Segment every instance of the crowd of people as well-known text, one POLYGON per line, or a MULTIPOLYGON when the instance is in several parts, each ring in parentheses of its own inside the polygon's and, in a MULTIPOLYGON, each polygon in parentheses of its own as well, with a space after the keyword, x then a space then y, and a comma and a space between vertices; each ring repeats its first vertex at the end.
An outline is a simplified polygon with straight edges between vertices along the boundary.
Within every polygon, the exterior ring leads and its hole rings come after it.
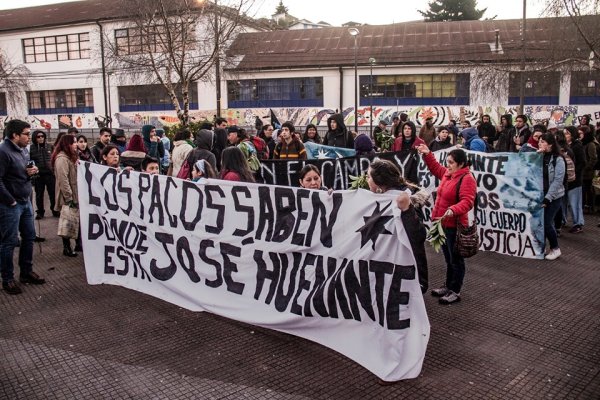
MULTIPOLYGON (((46 281, 33 271, 33 241, 44 240, 35 234, 32 189, 35 188, 35 219, 46 218, 45 195, 50 199, 49 209, 54 217, 59 217, 63 208, 78 209, 76 168, 79 160, 152 174, 164 174, 194 181, 211 178, 242 182, 257 182, 261 160, 300 160, 308 158, 304 143, 310 142, 337 147, 354 148, 358 155, 372 155, 378 152, 393 151, 423 159, 431 172, 440 181, 431 219, 441 219, 447 242, 442 247, 447 270, 445 283, 430 292, 444 304, 459 302, 465 271, 465 260, 456 250, 457 226, 467 224, 469 211, 475 206, 477 189, 464 148, 471 151, 537 152, 543 154, 543 178, 544 198, 540 206, 544 211, 544 234, 548 243, 545 258, 552 261, 562 254, 557 240, 570 212, 573 224, 570 233, 581 233, 584 226, 584 213, 593 207, 592 182, 598 169, 600 146, 589 117, 584 117, 579 125, 560 128, 538 124, 530 128, 525 115, 518 115, 513 126, 511 114, 502 116, 500 126, 494 126, 487 114, 473 127, 465 120, 460 131, 454 119, 447 125, 435 128, 429 118, 420 129, 403 113, 392 119, 389 131, 387 121, 381 120, 372 134, 351 132, 345 125, 342 114, 332 114, 327 121, 327 132, 322 136, 312 123, 302 132, 297 132, 293 122, 284 122, 278 130, 268 124, 260 126, 256 135, 221 118, 215 118, 214 125, 207 123, 196 134, 185 128, 175 131, 171 139, 153 125, 146 125, 128 138, 122 129, 101 128, 97 142, 90 146, 86 137, 73 128, 60 134, 51 146, 45 131, 32 131, 28 123, 18 120, 8 121, 4 133, 4 141, 0 147, 0 262, 3 289, 10 294, 22 293, 15 280, 12 257, 15 247, 19 245, 20 281, 29 284, 42 284, 46 281), (431 152, 456 146, 446 157, 445 166, 439 164, 431 152)), ((367 180, 372 193, 397 193, 397 201, 416 261, 421 289, 424 294, 429 288, 422 207, 429 201, 429 194, 418 186, 416 177, 404 176, 393 162, 379 160, 371 163, 367 180)), ((299 185, 308 189, 324 190, 319 169, 307 163, 300 173, 299 185)), ((81 250, 81 240, 78 234, 73 247, 69 237, 63 237, 63 255, 75 258, 81 250)))

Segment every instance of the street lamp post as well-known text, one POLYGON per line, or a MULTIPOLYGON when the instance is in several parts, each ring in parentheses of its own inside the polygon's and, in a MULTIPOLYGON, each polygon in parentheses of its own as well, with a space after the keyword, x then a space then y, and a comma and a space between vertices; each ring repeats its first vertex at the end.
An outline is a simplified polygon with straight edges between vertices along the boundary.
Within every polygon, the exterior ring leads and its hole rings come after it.
POLYGON ((357 37, 360 32, 357 28, 353 27, 348 29, 349 34, 354 37, 354 108, 355 128, 355 132, 358 133, 358 114, 357 110, 358 106, 358 87, 357 80, 358 82, 357 67, 357 37))
POLYGON ((113 76, 113 72, 107 72, 107 78, 108 104, 107 115, 108 113, 107 122, 106 120, 108 128, 112 128, 112 118, 111 97, 111 91, 110 78, 112 74, 113 76))
POLYGON ((526 0, 523 0, 522 30, 521 35, 521 62, 520 69, 519 92, 519 110, 520 114, 524 114, 525 90, 524 86, 525 64, 525 60, 526 54, 525 49, 526 41, 525 43, 526 35, 526 0))
POLYGON ((376 59, 372 57, 370 59, 369 57, 370 68, 370 72, 369 93, 369 99, 370 115, 369 120, 370 118, 370 131, 369 136, 371 136, 372 138, 373 132, 373 102, 372 98, 373 82, 373 66, 376 61, 376 59))

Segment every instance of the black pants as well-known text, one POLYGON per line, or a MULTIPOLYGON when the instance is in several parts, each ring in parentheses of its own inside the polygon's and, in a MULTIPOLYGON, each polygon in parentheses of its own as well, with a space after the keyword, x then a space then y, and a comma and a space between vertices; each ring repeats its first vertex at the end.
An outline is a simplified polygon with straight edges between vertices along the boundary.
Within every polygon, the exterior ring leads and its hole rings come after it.
POLYGON ((583 205, 589 209, 593 209, 594 203, 594 195, 592 187, 593 180, 591 178, 590 180, 584 179, 582 182, 582 191, 583 205))
POLYGON ((34 178, 34 182, 36 203, 36 214, 44 216, 45 212, 44 203, 44 191, 47 190, 50 201, 50 207, 51 211, 54 210, 55 200, 55 178, 53 174, 41 174, 34 178))

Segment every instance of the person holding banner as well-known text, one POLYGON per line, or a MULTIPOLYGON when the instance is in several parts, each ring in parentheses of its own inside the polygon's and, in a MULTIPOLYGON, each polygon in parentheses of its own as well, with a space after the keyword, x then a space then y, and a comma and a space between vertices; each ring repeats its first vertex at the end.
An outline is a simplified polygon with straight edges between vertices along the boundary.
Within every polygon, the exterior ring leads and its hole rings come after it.
POLYGON ((432 174, 441 181, 437 191, 437 195, 431 216, 432 220, 443 218, 442 224, 446 237, 446 241, 442 246, 447 268, 445 285, 431 291, 432 296, 439 297, 440 304, 452 304, 461 300, 460 296, 466 269, 465 260, 456 250, 457 224, 458 220, 464 226, 468 226, 468 212, 474 207, 477 191, 477 183, 470 171, 470 165, 465 151, 461 149, 456 149, 449 152, 446 159, 447 167, 441 165, 430 150, 425 144, 421 144, 418 148, 419 153, 423 155, 425 163, 432 174))
POLYGON ((408 182, 402 177, 400 171, 393 162, 386 160, 377 160, 370 164, 367 176, 367 181, 372 192, 377 194, 395 191, 399 191, 400 195, 397 199, 397 204, 401 211, 401 218, 409 239, 411 247, 416 263, 420 287, 422 293, 426 293, 428 288, 428 267, 426 254, 425 250, 426 230, 419 215, 417 208, 423 205, 428 201, 429 193, 415 185, 408 182))
POLYGON ((105 165, 110 167, 120 169, 120 157, 119 152, 117 147, 113 145, 108 145, 103 148, 101 153, 101 157, 100 161, 102 165, 105 165))
POLYGON ((224 180, 247 182, 255 182, 253 174, 249 167, 244 154, 240 148, 236 147, 227 147, 222 153, 220 178, 224 180))
POLYGON ((322 180, 321 175, 319 169, 315 165, 311 164, 306 164, 299 173, 299 182, 300 186, 307 189, 329 190, 324 186, 322 184, 322 180))
MULTIPOLYGON (((71 134, 67 134, 62 136, 56 145, 51 158, 51 164, 54 171, 56 184, 56 191, 55 211, 62 212, 63 206, 67 205, 72 209, 78 209, 77 169, 76 168, 78 159, 77 144, 75 136, 71 134)), ((72 250, 71 245, 70 238, 62 236, 63 248, 63 255, 69 257, 75 257, 79 254, 72 250)), ((76 247, 80 247, 78 239, 76 247)))
POLYGON ((556 215, 561 208, 563 198, 565 191, 564 180, 566 168, 565 161, 561 154, 560 149, 555 136, 551 133, 544 133, 539 140, 539 152, 543 154, 543 184, 544 198, 541 207, 544 208, 544 230, 545 236, 550 245, 550 250, 546 252, 545 259, 550 260, 554 260, 561 256, 561 252, 558 241, 558 236, 555 227, 554 220, 556 215))

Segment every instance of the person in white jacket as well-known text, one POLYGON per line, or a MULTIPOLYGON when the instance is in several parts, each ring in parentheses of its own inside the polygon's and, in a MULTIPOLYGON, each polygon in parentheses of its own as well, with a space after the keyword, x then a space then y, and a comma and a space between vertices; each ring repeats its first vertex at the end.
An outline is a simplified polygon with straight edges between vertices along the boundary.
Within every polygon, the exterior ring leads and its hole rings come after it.
POLYGON ((177 131, 173 139, 173 145, 174 147, 171 156, 172 169, 171 176, 177 176, 184 162, 194 147, 192 143, 193 137, 190 131, 186 129, 181 130, 177 131))

